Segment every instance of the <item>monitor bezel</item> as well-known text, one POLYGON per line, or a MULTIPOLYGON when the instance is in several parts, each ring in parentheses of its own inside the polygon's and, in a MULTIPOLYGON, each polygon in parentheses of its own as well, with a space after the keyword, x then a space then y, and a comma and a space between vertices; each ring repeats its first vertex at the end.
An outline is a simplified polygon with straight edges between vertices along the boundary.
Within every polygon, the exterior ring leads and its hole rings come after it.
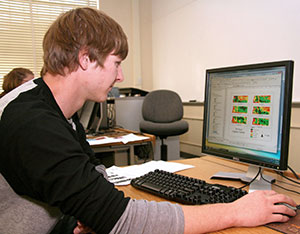
POLYGON ((261 63, 235 66, 210 69, 206 69, 205 90, 203 120, 202 147, 202 153, 211 155, 231 160, 238 161, 252 165, 266 168, 270 168, 275 170, 282 171, 287 170, 288 166, 289 141, 290 131, 291 106, 292 96, 293 73, 294 63, 292 60, 284 60, 286 61, 281 61, 261 63), (281 154, 279 164, 275 164, 268 162, 264 162, 253 159, 244 158, 242 155, 237 153, 228 155, 221 152, 214 151, 207 148, 206 143, 207 129, 208 113, 209 77, 211 73, 232 72, 246 70, 265 69, 271 68, 273 67, 285 67, 284 99, 283 108, 282 132, 281 145, 281 154))

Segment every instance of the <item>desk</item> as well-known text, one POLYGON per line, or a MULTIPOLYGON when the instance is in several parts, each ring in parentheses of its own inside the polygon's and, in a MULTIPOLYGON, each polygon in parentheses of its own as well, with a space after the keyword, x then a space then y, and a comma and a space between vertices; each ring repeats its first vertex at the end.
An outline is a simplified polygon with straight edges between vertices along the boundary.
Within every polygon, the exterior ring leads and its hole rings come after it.
POLYGON ((97 136, 92 136, 88 135, 87 137, 88 139, 95 138, 102 136, 113 137, 118 137, 126 135, 132 133, 139 136, 144 136, 149 137, 148 139, 138 140, 129 142, 125 144, 121 142, 117 142, 102 144, 91 145, 91 147, 94 151, 95 153, 104 152, 113 152, 117 153, 122 151, 126 151, 128 152, 129 160, 129 165, 133 165, 135 161, 134 156, 134 148, 135 146, 151 144, 152 149, 153 149, 155 142, 155 136, 148 134, 141 133, 134 131, 118 128, 112 128, 114 129, 109 129, 104 131, 102 134, 98 134, 97 136))
MULTIPOLYGON (((176 173, 183 175, 201 179, 206 181, 209 183, 218 183, 223 184, 228 186, 241 187, 243 184, 237 181, 215 180, 209 180, 210 176, 220 171, 233 172, 238 172, 242 173, 247 171, 247 166, 243 164, 222 159, 210 156, 204 156, 200 158, 185 159, 183 160, 179 160, 173 161, 196 166, 193 168, 189 169, 176 173)), ((134 188, 129 185, 127 186, 117 186, 118 189, 123 191, 125 195, 135 199, 142 199, 158 201, 167 201, 164 199, 134 188)), ((229 233, 236 233, 259 234, 278 233, 278 232, 266 227, 262 226, 261 227, 249 228, 231 228, 213 233, 220 233, 224 234, 229 233)), ((298 189, 294 186, 287 184, 287 180, 276 174, 268 171, 265 172, 265 173, 272 176, 276 179, 278 184, 287 188, 295 190, 300 192, 299 187, 298 189)), ((272 189, 280 193, 286 194, 293 198, 297 204, 300 204, 300 196, 295 193, 288 192, 272 185, 272 189)))

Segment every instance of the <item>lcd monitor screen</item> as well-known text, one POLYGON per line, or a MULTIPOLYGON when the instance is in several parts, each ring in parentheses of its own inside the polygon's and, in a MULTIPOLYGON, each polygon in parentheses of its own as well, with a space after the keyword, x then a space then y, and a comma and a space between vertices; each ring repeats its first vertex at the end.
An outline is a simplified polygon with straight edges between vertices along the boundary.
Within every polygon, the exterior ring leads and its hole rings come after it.
POLYGON ((292 91, 293 67, 293 61, 282 61, 277 62, 212 69, 207 70, 206 77, 203 135, 202 152, 208 154, 244 162, 262 167, 266 167, 278 170, 286 170, 288 161, 289 134, 292 91))

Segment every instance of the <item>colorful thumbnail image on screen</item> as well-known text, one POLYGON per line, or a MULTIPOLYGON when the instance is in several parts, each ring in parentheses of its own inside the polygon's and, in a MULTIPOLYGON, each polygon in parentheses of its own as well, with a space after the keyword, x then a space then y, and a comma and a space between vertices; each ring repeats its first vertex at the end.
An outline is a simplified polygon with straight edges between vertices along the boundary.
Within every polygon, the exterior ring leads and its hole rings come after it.
POLYGON ((241 116, 233 116, 232 119, 232 123, 235 124, 247 124, 247 117, 241 116))
POLYGON ((233 96, 233 103, 247 103, 248 101, 248 96, 244 95, 246 96, 233 96))
POLYGON ((264 107, 254 106, 253 109, 252 114, 265 115, 270 115, 270 107, 264 107))
POLYGON ((255 97, 254 95, 253 102, 254 103, 270 103, 271 101, 271 95, 256 95, 255 97))
POLYGON ((248 113, 248 107, 246 106, 233 106, 232 113, 239 113, 243 114, 244 112, 244 114, 248 113))

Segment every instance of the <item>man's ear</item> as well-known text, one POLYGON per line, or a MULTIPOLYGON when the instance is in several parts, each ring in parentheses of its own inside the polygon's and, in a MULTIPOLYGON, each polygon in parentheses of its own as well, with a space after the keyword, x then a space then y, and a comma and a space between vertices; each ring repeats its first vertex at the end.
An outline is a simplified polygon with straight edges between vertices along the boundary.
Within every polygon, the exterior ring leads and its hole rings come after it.
POLYGON ((81 50, 78 55, 79 64, 82 70, 87 70, 88 67, 90 62, 89 56, 87 52, 88 51, 82 50, 81 50))

